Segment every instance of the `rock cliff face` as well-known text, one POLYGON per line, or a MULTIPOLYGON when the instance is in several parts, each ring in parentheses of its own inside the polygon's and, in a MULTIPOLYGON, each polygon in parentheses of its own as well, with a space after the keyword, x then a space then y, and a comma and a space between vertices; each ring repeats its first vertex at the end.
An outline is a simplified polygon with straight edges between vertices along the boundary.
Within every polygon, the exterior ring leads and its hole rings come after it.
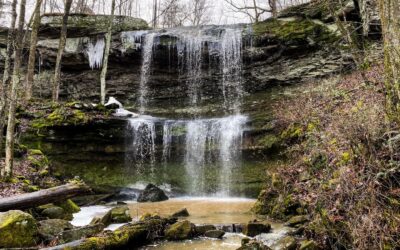
MULTIPOLYGON (((241 75, 245 92, 254 93, 274 86, 296 84, 315 78, 322 77, 348 69, 352 65, 350 57, 345 51, 338 49, 340 42, 338 38, 337 27, 327 18, 321 14, 310 16, 301 8, 291 13, 285 13, 277 20, 270 20, 254 25, 244 25, 236 27, 225 27, 211 26, 198 29, 192 28, 156 31, 150 69, 151 73, 148 82, 148 98, 152 107, 165 106, 172 102, 175 107, 187 104, 188 84, 192 80, 188 74, 182 74, 182 61, 179 55, 179 47, 185 38, 188 43, 186 33, 190 30, 191 34, 201 32, 207 36, 200 44, 203 56, 200 62, 200 72, 196 80, 200 82, 201 96, 206 103, 217 102, 222 93, 220 85, 222 70, 218 65, 222 59, 213 53, 213 40, 221 36, 225 29, 238 28, 243 29, 242 40, 243 75, 241 75)), ((105 16, 73 16, 70 24, 71 28, 62 67, 63 71, 61 97, 65 99, 76 99, 95 102, 99 100, 99 78, 100 70, 89 66, 97 58, 90 58, 88 50, 95 51, 96 46, 101 46, 103 39, 104 28, 99 20, 105 16)), ((119 18, 116 25, 117 29, 113 36, 107 83, 107 95, 115 97, 123 102, 134 106, 137 102, 140 83, 145 31, 127 32, 147 28, 141 20, 123 20, 119 18)), ((58 39, 53 39, 59 28, 59 16, 44 16, 42 20, 41 39, 38 49, 40 56, 40 73, 36 80, 36 95, 50 96, 48 85, 51 77, 57 51, 58 39)))

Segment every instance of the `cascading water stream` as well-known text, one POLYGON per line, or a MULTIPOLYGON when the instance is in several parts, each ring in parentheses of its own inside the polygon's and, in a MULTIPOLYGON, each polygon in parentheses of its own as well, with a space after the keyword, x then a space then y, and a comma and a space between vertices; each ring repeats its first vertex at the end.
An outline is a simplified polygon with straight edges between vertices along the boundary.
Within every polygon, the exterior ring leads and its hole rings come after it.
POLYGON ((153 57, 153 53, 154 39, 156 35, 156 33, 150 33, 145 35, 142 48, 142 63, 140 80, 139 93, 138 104, 139 102, 139 110, 142 115, 146 110, 146 108, 148 101, 148 84, 149 78, 151 74, 151 65, 153 57))
MULTIPOLYGON (((177 54, 180 79, 187 85, 189 104, 196 107, 201 104, 202 79, 204 72, 203 64, 207 61, 203 52, 208 51, 210 57, 217 57, 221 78, 219 82, 222 91, 224 111, 227 116, 222 118, 182 120, 156 120, 151 117, 143 117, 129 119, 129 132, 132 139, 132 157, 139 169, 149 162, 152 172, 157 171, 154 164, 159 160, 165 166, 177 156, 171 154, 172 150, 181 152, 181 163, 184 167, 187 177, 188 186, 186 191, 193 195, 205 195, 211 192, 220 196, 229 196, 231 191, 232 176, 236 168, 240 167, 240 158, 243 132, 247 121, 246 116, 240 115, 243 94, 242 79, 242 28, 226 28, 219 32, 211 33, 201 29, 187 29, 166 31, 177 38, 175 45, 168 43, 168 56, 174 50, 177 54), (206 181, 210 165, 218 175, 218 182, 213 188, 207 185, 206 181), (162 151, 157 157, 156 138, 162 138, 162 151), (162 135, 156 135, 161 131, 162 135)), ((142 43, 136 49, 140 47, 142 52, 142 62, 138 102, 140 113, 143 115, 148 105, 148 84, 151 71, 155 42, 162 33, 143 31, 125 32, 122 37, 124 42, 130 44, 142 43)))
POLYGON ((232 110, 236 113, 240 113, 240 108, 242 100, 243 95, 242 78, 242 33, 242 29, 232 29, 230 28, 225 30, 221 38, 221 48, 220 53, 222 73, 222 86, 225 110, 232 110))

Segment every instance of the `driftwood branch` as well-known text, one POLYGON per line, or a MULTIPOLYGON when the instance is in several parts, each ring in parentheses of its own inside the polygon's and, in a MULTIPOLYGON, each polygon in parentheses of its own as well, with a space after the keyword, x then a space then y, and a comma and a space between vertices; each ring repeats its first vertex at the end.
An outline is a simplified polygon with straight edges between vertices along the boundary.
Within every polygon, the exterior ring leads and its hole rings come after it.
POLYGON ((31 193, 24 194, 16 196, 4 198, 0 199, 0 211, 6 211, 14 209, 25 209, 34 207, 67 199, 83 194, 87 193, 91 190, 87 185, 79 183, 73 183, 60 186, 31 193))

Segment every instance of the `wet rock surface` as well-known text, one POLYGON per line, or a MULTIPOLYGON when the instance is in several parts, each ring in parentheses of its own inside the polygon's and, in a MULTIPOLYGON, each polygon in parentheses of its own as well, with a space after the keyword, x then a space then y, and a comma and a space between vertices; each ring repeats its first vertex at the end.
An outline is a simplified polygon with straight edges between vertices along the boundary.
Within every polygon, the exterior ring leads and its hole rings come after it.
POLYGON ((271 228, 271 225, 267 223, 257 222, 249 222, 249 223, 244 225, 243 228, 243 234, 247 236, 253 237, 263 233, 267 233, 270 232, 271 228))
POLYGON ((168 200, 168 197, 163 190, 152 184, 148 184, 145 189, 138 197, 137 201, 140 202, 156 202, 168 200))

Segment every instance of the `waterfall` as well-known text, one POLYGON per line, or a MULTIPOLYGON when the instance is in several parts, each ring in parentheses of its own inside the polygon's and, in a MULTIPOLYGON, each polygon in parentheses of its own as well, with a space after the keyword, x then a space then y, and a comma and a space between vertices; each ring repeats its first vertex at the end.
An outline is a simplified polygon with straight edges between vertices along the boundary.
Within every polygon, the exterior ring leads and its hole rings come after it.
POLYGON ((151 118, 133 118, 128 120, 128 130, 130 134, 133 138, 131 146, 132 146, 132 159, 139 167, 140 172, 142 166, 145 162, 149 162, 151 167, 153 167, 155 160, 155 141, 156 137, 155 120, 151 118))
POLYGON ((134 44, 141 44, 142 60, 138 103, 141 115, 146 111, 148 100, 148 85, 153 57, 153 49, 155 44, 161 41, 160 37, 164 36, 176 38, 175 46, 169 41, 162 46, 167 46, 169 61, 173 52, 177 53, 179 72, 179 78, 187 87, 190 106, 199 106, 202 96, 202 82, 205 71, 204 63, 208 61, 219 65, 209 64, 209 69, 213 67, 220 72, 220 79, 215 82, 222 91, 223 108, 228 116, 220 118, 181 120, 171 120, 155 119, 141 117, 129 120, 129 132, 132 137, 133 159, 140 166, 149 161, 151 169, 155 171, 156 166, 155 162, 162 162, 165 169, 171 161, 175 163, 180 160, 185 172, 188 186, 186 190, 191 194, 198 195, 204 195, 212 192, 220 196, 229 196, 232 188, 233 176, 236 169, 241 166, 240 161, 243 131, 247 122, 247 117, 240 114, 242 100, 244 93, 242 83, 242 28, 227 27, 222 29, 214 29, 205 27, 197 29, 178 29, 163 31, 159 33, 145 31, 125 32, 121 37, 123 43, 134 44), (162 152, 156 154, 156 132, 163 134, 157 135, 158 143, 162 140, 162 152), (214 172, 217 176, 213 177, 216 183, 210 186, 206 180, 214 172), (209 58, 205 58, 207 51, 209 58))
POLYGON ((189 33, 183 33, 179 34, 179 39, 177 43, 177 50, 180 68, 180 75, 184 75, 188 89, 190 104, 194 105, 198 104, 199 100, 201 97, 201 79, 202 59, 203 45, 204 43, 202 35, 202 30, 196 30, 195 32, 189 33))
POLYGON ((142 115, 145 112, 148 101, 148 81, 150 76, 151 70, 151 65, 153 57, 153 53, 154 39, 156 35, 156 33, 150 33, 145 35, 143 43, 142 52, 142 63, 140 80, 139 93, 139 100, 138 98, 139 106, 139 110, 142 115))
POLYGON ((237 113, 240 113, 241 100, 243 96, 242 79, 241 80, 242 68, 242 29, 226 29, 223 34, 221 40, 220 58, 221 62, 222 74, 222 88, 224 101, 224 105, 226 110, 233 110, 237 113))
POLYGON ((103 38, 96 40, 96 43, 90 42, 88 44, 86 50, 86 54, 88 55, 89 61, 89 66, 92 68, 90 69, 100 68, 102 65, 104 53, 105 46, 105 42, 103 38))

